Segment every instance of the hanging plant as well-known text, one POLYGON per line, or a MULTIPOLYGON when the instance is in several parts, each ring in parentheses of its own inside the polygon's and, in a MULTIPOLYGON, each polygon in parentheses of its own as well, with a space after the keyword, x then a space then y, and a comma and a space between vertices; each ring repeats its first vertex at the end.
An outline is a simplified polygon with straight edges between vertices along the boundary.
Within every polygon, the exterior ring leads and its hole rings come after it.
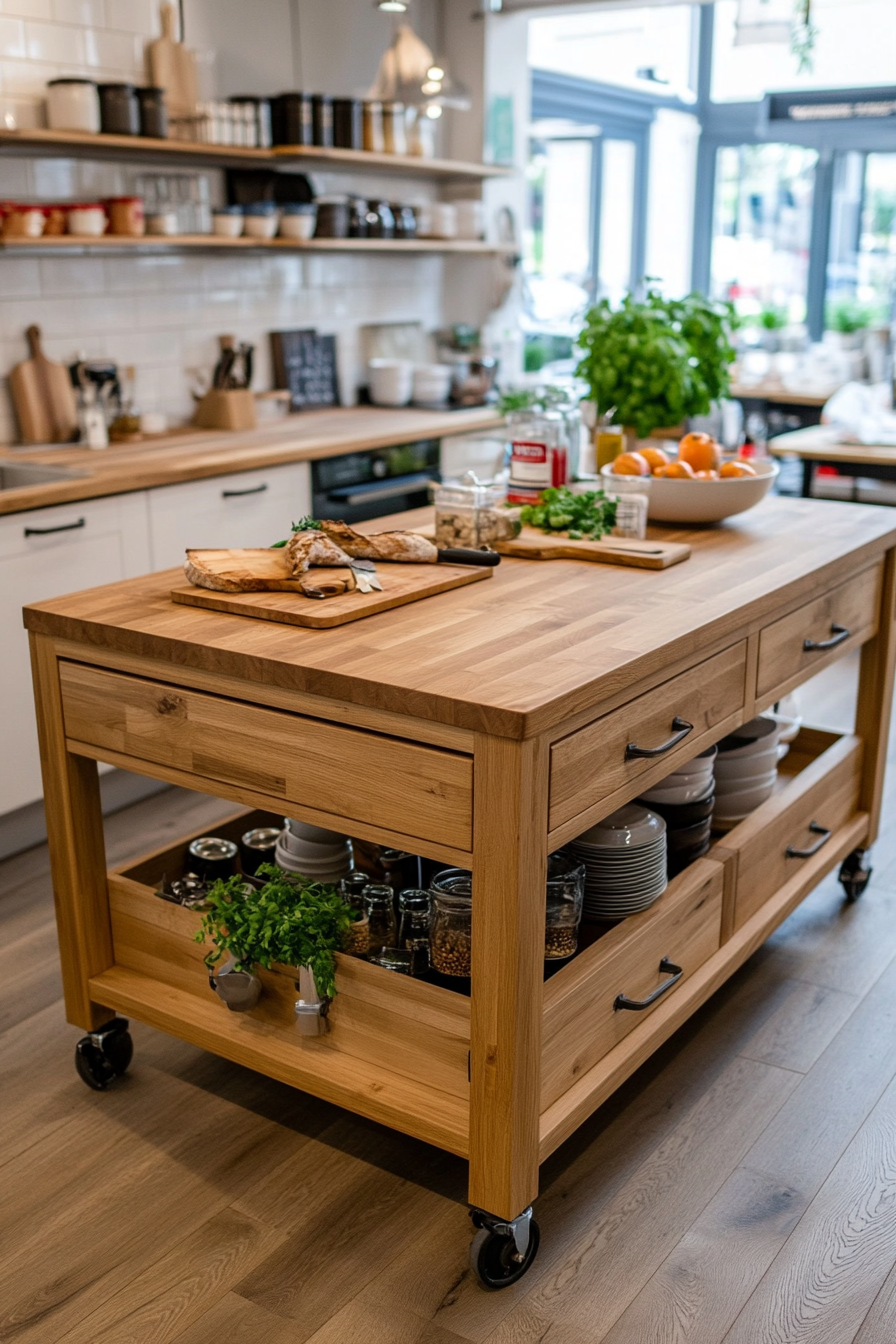
POLYGON ((812 20, 811 9, 812 0, 795 0, 793 17, 791 24, 790 51, 797 59, 797 68, 799 73, 811 73, 813 69, 813 54, 818 34, 818 30, 812 20))

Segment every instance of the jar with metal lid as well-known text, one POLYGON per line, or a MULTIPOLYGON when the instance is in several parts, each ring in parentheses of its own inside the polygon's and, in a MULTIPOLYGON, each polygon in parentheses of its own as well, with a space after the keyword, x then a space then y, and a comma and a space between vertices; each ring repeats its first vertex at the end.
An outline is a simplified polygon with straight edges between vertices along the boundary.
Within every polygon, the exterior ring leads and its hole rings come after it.
POLYGON ((548 857, 546 897, 545 960, 555 960, 572 956, 577 950, 578 930, 582 915, 586 867, 579 863, 567 852, 560 850, 548 857))
POLYGON ((344 903, 354 910, 359 911, 364 911, 364 892, 370 883, 370 878, 368 874, 357 869, 352 869, 345 877, 340 880, 338 888, 340 896, 344 903))
POLYGON ((47 85, 47 119, 49 128, 53 130, 69 130, 95 134, 99 132, 101 123, 99 97, 95 80, 69 77, 50 80, 47 85))
POLYGON ((459 481, 450 481, 435 485, 432 490, 435 507, 435 533, 437 545, 442 548, 476 548, 515 538, 521 529, 519 510, 505 508, 505 490, 503 484, 480 482, 474 473, 468 473, 459 481))
POLYGON ((332 194, 318 197, 315 237, 334 238, 345 238, 349 236, 350 209, 347 196, 332 194))
POLYGON ((188 848, 189 866, 208 881, 228 877, 236 873, 238 848, 236 844, 224 838, 211 836, 198 838, 191 842, 188 848))
POLYGON ((110 83, 98 85, 100 105, 101 131, 107 134, 132 135, 140 135, 140 111, 135 86, 130 83, 110 83))
POLYGON ((512 504, 536 504, 543 490, 567 484, 569 477, 569 439, 566 417, 558 410, 529 409, 508 415, 507 424, 511 447, 510 472, 507 497, 512 504))
POLYGON ((274 97, 270 103, 271 141, 273 145, 297 145, 308 146, 314 143, 313 128, 312 101, 310 95, 299 92, 287 92, 274 97))
POLYGON ((340 148, 358 150, 363 149, 363 109, 361 100, 353 98, 334 98, 332 104, 333 132, 333 146, 340 148))
POLYGON ((146 86, 135 89, 139 107, 140 136, 165 139, 168 135, 168 117, 165 91, 162 87, 146 86))
POLYGON ((405 118, 405 105, 401 102, 392 100, 382 103, 383 115, 383 135, 385 152, 400 155, 407 155, 407 140, 405 118))
POLYGON ((260 827, 248 831, 240 837, 240 852, 241 866, 244 874, 254 875, 263 863, 275 864, 277 842, 282 832, 279 827, 260 827))
POLYGON ((311 96, 312 114, 313 140, 314 146, 327 147, 333 147, 333 107, 332 98, 325 94, 315 94, 311 96))
POLYGON ((363 893, 364 903, 369 926, 369 950, 376 953, 384 947, 395 947, 397 940, 397 925, 394 906, 394 894, 392 888, 383 884, 368 884, 363 893))
POLYGON ((432 910, 430 926, 430 961, 433 969, 443 975, 469 978, 471 971, 472 873, 461 869, 447 869, 435 876, 432 885, 432 910))
POLYGON ((362 119, 363 141, 363 147, 365 151, 380 153, 384 152, 385 146, 383 112, 383 103, 377 100, 368 100, 363 103, 362 119))
POLYGON ((398 898, 399 922, 398 947, 412 953, 413 962, 412 975, 423 975, 429 968, 429 949, 431 906, 431 897, 429 892, 418 888, 409 888, 400 892, 398 898))

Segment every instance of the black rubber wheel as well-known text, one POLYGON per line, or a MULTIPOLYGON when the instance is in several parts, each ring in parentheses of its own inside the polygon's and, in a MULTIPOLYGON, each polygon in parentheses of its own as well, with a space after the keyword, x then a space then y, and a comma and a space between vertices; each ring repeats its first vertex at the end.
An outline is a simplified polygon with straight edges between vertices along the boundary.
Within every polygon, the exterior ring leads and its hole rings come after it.
POLYGON ((84 1037, 77 1044, 75 1054, 75 1063, 78 1074, 89 1087, 95 1090, 105 1090, 116 1075, 113 1065, 100 1048, 88 1037, 84 1037))
POLYGON ((538 1224, 533 1219, 529 1226, 529 1244, 523 1257, 518 1256, 514 1239, 483 1228, 475 1235, 470 1248, 470 1263, 481 1285, 488 1290, 498 1290, 508 1287, 517 1282, 527 1273, 538 1252, 540 1237, 538 1224))
POLYGON ((873 871, 870 867, 864 867, 865 851, 857 850, 852 853, 843 861, 838 876, 840 882, 843 887, 848 902, 854 903, 861 897, 868 885, 873 871))
POLYGON ((103 1045, 103 1054, 110 1063, 116 1077, 123 1076, 133 1059, 133 1042, 129 1032, 124 1028, 105 1039, 103 1045))
POLYGON ((840 880, 848 902, 854 903, 862 896, 872 875, 870 871, 847 877, 841 877, 840 880))
POLYGON ((112 1081, 125 1073, 133 1057, 133 1043, 128 1029, 128 1022, 124 1019, 116 1019, 94 1035, 81 1038, 76 1047, 75 1058, 76 1070, 84 1082, 94 1090, 105 1090, 112 1081))

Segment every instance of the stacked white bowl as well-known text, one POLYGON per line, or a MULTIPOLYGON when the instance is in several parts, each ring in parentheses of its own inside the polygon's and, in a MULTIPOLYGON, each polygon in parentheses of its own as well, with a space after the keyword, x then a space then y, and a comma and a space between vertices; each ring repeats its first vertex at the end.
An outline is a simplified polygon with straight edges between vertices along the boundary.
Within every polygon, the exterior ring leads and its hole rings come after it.
POLYGON ((664 778, 639 798, 642 803, 678 806, 700 802, 712 796, 714 785, 714 765, 716 757, 716 747, 711 747, 664 778))
POLYGON ((285 828, 278 840, 276 850, 276 864, 286 872, 296 873, 318 882, 333 883, 345 876, 351 868, 352 858, 352 848, 350 839, 344 835, 293 819, 285 818, 285 828))
POLYGON ((780 742, 782 726, 773 717, 758 716, 721 741, 715 767, 715 805, 713 815, 713 828, 726 829, 743 819, 771 796, 776 784, 778 763, 788 749, 780 742))

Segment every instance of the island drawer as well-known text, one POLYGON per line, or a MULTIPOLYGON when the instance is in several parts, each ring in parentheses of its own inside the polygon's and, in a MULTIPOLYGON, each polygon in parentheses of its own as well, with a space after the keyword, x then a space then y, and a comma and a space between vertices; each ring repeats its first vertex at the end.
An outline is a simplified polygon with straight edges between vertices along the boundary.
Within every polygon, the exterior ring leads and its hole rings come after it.
POLYGON ((661 1003, 668 1002, 686 980, 720 947, 724 869, 719 863, 704 858, 692 864, 672 881, 660 900, 644 913, 626 918, 579 955, 545 984, 544 996, 541 1110, 548 1108, 661 1003), (639 1010, 615 1006, 619 995, 640 1003, 665 985, 669 986, 648 1007, 639 1010))
POLYGON ((467 755, 322 721, 279 709, 262 708, 231 699, 63 660, 59 665, 66 736, 75 752, 81 744, 112 755, 113 763, 177 782, 189 775, 191 787, 215 793, 214 783, 225 786, 239 798, 288 812, 291 807, 311 809, 322 825, 355 822, 469 853, 472 843, 472 758, 467 755))
POLYGON ((768 705, 847 650, 864 642, 876 632, 882 579, 882 563, 878 563, 766 627, 760 633, 757 679, 757 696, 762 705, 768 705))
POLYGON ((785 884, 804 870, 814 859, 820 867, 817 880, 824 874, 825 848, 858 810, 863 744, 859 738, 804 727, 781 764, 776 793, 719 841, 710 854, 733 866, 733 881, 728 884, 734 895, 733 919, 725 919, 732 931, 740 927, 785 884))
MULTIPOLYGON (((736 725, 745 702, 746 643, 741 641, 554 744, 551 750, 549 831, 555 830, 595 804, 641 779, 645 788, 696 755, 720 736, 720 728, 736 725), (632 755, 629 744, 653 750, 678 737, 677 743, 655 756, 632 755), (676 725, 678 720, 690 726, 690 732, 676 725)), ((590 823, 585 816, 582 829, 590 823)))

